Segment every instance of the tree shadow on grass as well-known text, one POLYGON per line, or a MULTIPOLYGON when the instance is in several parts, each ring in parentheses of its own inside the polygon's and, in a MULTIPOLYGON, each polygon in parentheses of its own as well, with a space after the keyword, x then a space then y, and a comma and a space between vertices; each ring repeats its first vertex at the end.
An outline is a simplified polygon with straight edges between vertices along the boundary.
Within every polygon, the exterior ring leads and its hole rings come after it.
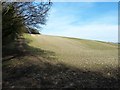
MULTIPOLYGON (((18 88, 57 88, 80 88, 118 88, 118 78, 110 77, 106 77, 102 75, 98 70, 98 72, 88 71, 84 71, 84 70, 69 66, 59 62, 56 62, 56 60, 55 53, 50 51, 43 50, 39 48, 36 48, 29 46, 28 45, 29 42, 25 43, 27 41, 21 41, 21 43, 22 47, 20 48, 18 44, 17 48, 14 48, 10 49, 11 51, 12 49, 11 53, 4 55, 3 64, 3 89, 18 88), (6 58, 8 59, 4 58, 8 56, 8 55, 12 55, 15 56, 11 59, 12 58, 6 58), (15 49, 17 50, 15 51, 14 49, 15 49), (13 55, 16 54, 16 56, 13 55)), ((7 49, 8 52, 10 50, 8 49, 7 49)), ((116 73, 118 73, 117 71, 116 73)))
POLYGON ((2 47, 2 53, 3 61, 2 59, 3 62, 8 61, 12 59, 24 56, 25 56, 29 55, 27 56, 32 55, 38 55, 44 58, 48 58, 51 59, 48 57, 55 56, 55 53, 51 51, 45 50, 41 50, 43 49, 33 47, 28 45, 28 43, 32 42, 32 41, 28 39, 21 38, 19 39, 14 42, 2 47))

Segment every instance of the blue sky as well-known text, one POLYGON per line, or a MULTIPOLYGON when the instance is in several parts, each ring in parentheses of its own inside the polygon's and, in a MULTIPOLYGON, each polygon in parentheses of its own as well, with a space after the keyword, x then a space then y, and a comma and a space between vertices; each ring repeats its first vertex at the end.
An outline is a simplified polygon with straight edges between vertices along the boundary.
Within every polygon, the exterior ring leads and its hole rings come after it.
POLYGON ((85 39, 97 40, 111 42, 117 42, 118 40, 118 3, 116 2, 53 2, 53 5, 49 13, 49 17, 47 22, 46 25, 47 26, 44 26, 42 31, 40 32, 43 34, 59 36, 63 36, 80 38, 85 39))

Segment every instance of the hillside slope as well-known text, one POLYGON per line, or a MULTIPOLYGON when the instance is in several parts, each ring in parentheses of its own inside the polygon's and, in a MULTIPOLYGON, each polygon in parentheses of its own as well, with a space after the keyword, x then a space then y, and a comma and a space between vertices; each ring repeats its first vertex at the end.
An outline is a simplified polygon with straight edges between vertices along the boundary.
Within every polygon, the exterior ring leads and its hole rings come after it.
POLYGON ((116 44, 101 42, 89 40, 78 39, 74 38, 68 38, 56 36, 42 35, 34 35, 36 36, 25 35, 25 37, 32 40, 33 41, 29 43, 29 45, 35 47, 40 48, 44 50, 49 50, 55 52, 59 62, 66 63, 68 65, 74 66, 78 68, 94 70, 96 71, 96 70, 116 68, 118 64, 118 46, 116 44))
POLYGON ((117 88, 118 86, 119 75, 118 72, 118 46, 115 44, 102 42, 86 40, 78 39, 74 38, 60 37, 56 36, 40 35, 32 35, 24 34, 24 38, 20 37, 19 39, 12 43, 10 43, 6 46, 2 48, 3 52, 2 53, 2 71, 3 80, 2 82, 3 88, 117 88))

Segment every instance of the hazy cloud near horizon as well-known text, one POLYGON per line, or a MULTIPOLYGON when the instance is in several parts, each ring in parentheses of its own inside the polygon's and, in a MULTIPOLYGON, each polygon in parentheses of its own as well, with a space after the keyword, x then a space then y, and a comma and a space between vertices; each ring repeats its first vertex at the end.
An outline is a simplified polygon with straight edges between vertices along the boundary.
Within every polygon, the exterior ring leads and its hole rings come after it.
POLYGON ((44 26, 42 32, 43 34, 54 35, 72 37, 74 37, 86 39, 97 40, 111 42, 118 42, 118 8, 117 3, 109 2, 89 2, 75 2, 77 3, 73 2, 69 3, 68 2, 56 3, 54 1, 51 11, 48 13, 50 13, 48 21, 46 26, 44 26))

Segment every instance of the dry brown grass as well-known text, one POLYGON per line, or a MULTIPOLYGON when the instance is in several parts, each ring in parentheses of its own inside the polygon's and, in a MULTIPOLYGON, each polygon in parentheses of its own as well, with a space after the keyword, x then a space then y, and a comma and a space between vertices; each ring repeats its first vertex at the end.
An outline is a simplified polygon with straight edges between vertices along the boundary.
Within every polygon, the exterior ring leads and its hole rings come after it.
MULTIPOLYGON (((100 42, 87 40, 76 39, 66 38, 54 36, 41 35, 37 35, 37 36, 32 37, 33 42, 32 42, 28 45, 39 48, 46 50, 49 50, 55 52, 58 58, 58 62, 61 62, 66 64, 69 65, 82 69, 86 69, 94 71, 98 71, 99 70, 100 72, 104 72, 104 70, 107 70, 106 72, 106 76, 107 74, 107 73, 111 73, 112 76, 112 72, 109 71, 118 67, 118 46, 116 44, 100 42), (106 69, 110 69, 108 70, 106 69)), ((28 36, 30 40, 31 37, 28 36)))
POLYGON ((54 89, 63 88, 111 88, 109 87, 117 88, 118 86, 118 81, 119 79, 117 67, 118 61, 117 63, 118 58, 117 53, 118 53, 117 49, 117 45, 106 43, 93 41, 85 40, 80 40, 68 38, 58 37, 43 35, 35 35, 33 36, 25 34, 24 36, 27 40, 21 39, 15 43, 11 44, 4 48, 3 49, 3 88, 8 88, 8 90, 11 88, 56 88, 54 89))

